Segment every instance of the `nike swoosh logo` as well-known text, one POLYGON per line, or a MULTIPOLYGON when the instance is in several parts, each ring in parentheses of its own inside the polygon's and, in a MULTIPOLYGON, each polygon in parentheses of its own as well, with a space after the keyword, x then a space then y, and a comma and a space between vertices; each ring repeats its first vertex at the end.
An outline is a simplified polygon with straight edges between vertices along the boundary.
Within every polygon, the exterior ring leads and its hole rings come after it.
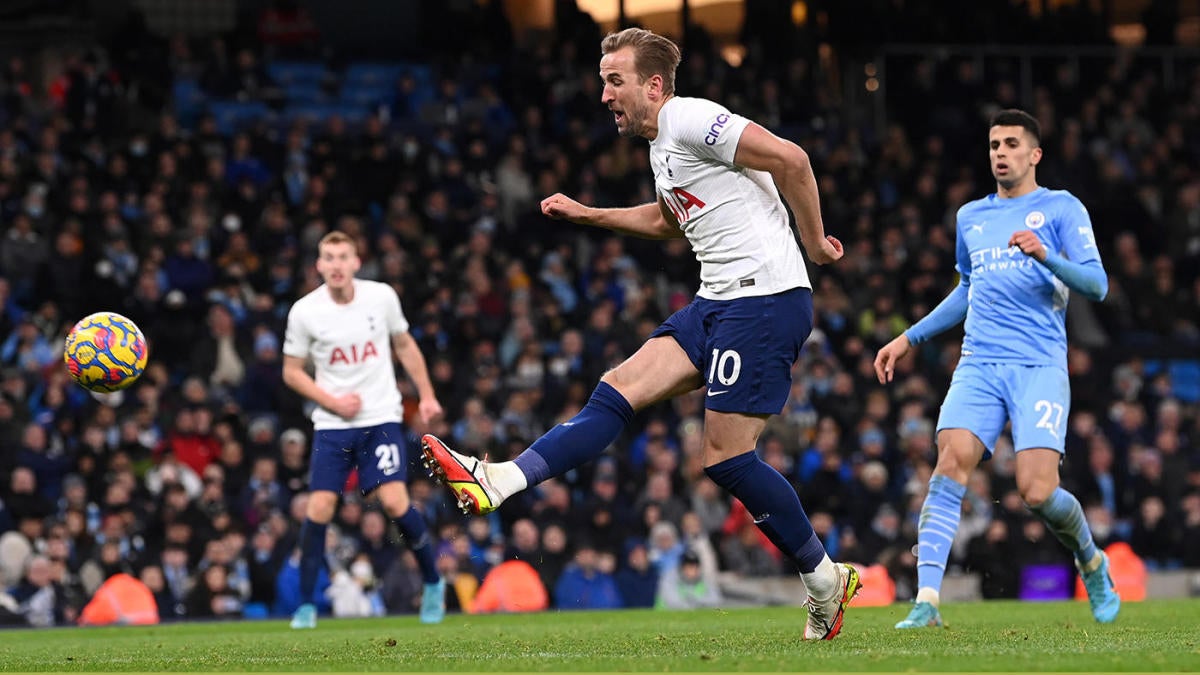
POLYGON ((721 395, 729 392, 731 390, 722 390, 720 391, 708 391, 707 396, 711 397, 721 395))

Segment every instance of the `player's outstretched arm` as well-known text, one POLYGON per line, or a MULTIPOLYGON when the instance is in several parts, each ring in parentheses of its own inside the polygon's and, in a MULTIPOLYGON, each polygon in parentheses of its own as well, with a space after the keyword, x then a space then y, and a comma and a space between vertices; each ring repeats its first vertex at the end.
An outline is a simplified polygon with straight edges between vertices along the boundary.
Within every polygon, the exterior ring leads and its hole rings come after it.
POLYGON ((880 384, 886 384, 892 381, 896 363, 910 351, 911 344, 906 334, 901 334, 879 350, 874 361, 874 369, 880 384))
POLYGON ((769 172, 795 216, 803 246, 810 259, 816 264, 823 265, 839 260, 844 252, 841 242, 834 237, 826 235, 820 210, 818 189, 810 161, 806 152, 793 142, 778 137, 756 123, 749 123, 741 134, 734 159, 737 166, 769 172))
POLYGON ((968 306, 968 282, 960 281, 953 291, 931 312, 899 336, 880 349, 874 362, 874 366, 879 383, 886 384, 892 380, 895 364, 908 353, 911 346, 925 341, 961 323, 966 317, 968 306))
POLYGON ((283 381, 291 389, 320 406, 346 419, 350 419, 357 415, 361 407, 361 400, 358 394, 333 395, 321 388, 305 369, 305 359, 293 356, 284 355, 283 360, 283 381))
POLYGON ((442 414, 443 410, 436 397, 431 379, 428 373, 426 361, 417 343, 408 332, 392 334, 392 345, 398 359, 416 388, 420 399, 418 409, 423 421, 428 424, 436 417, 442 414))
POLYGON ((665 208, 660 199, 658 204, 649 203, 627 208, 597 208, 586 206, 560 193, 557 193, 541 201, 541 209, 543 214, 551 218, 565 220, 574 223, 600 227, 624 234, 647 239, 670 239, 683 237, 683 233, 675 223, 667 219, 664 215, 665 208))

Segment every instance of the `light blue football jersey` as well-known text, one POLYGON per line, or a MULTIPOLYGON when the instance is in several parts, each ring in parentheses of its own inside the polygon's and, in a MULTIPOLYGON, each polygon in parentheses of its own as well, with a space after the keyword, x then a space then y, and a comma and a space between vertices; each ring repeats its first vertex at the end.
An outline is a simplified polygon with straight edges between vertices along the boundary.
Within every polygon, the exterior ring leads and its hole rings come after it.
POLYGON ((1007 243, 1014 232, 1028 229, 1036 233, 1046 248, 1074 262, 1101 261, 1090 218, 1083 204, 1067 191, 1040 188, 1017 198, 1000 198, 995 194, 964 204, 957 213, 956 268, 968 283, 968 308, 961 356, 973 362, 1065 366, 1067 346, 1065 320, 1069 290, 1047 267, 1007 243))

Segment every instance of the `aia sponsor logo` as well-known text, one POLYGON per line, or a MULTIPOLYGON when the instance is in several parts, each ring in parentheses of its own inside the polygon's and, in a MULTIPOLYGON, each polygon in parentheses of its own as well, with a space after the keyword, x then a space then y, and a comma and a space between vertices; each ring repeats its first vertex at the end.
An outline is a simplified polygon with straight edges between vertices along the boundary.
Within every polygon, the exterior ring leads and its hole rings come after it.
POLYGON ((681 188, 673 188, 668 192, 661 193, 667 206, 675 217, 677 222, 682 225, 690 218, 690 211, 693 207, 699 210, 705 208, 705 203, 695 196, 681 188))
POLYGON ((333 348, 329 358, 329 365, 332 366, 339 364, 348 365, 354 365, 364 362, 370 358, 378 358, 378 352, 373 342, 368 342, 361 346, 352 344, 348 347, 337 346, 333 348))

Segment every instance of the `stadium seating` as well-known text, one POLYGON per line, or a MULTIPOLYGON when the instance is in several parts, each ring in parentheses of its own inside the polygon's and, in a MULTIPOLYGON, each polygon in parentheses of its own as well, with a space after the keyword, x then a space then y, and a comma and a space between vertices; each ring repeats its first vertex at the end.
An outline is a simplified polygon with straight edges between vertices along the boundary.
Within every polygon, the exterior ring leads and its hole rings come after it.
POLYGON ((267 73, 273 81, 282 86, 297 84, 320 84, 329 77, 331 73, 324 64, 320 63, 276 61, 266 65, 267 73))
POLYGON ((254 123, 269 117, 271 113, 266 103, 259 101, 242 102, 238 101, 209 101, 207 108, 208 112, 214 117, 218 131, 222 134, 227 136, 232 135, 250 126, 254 123))

